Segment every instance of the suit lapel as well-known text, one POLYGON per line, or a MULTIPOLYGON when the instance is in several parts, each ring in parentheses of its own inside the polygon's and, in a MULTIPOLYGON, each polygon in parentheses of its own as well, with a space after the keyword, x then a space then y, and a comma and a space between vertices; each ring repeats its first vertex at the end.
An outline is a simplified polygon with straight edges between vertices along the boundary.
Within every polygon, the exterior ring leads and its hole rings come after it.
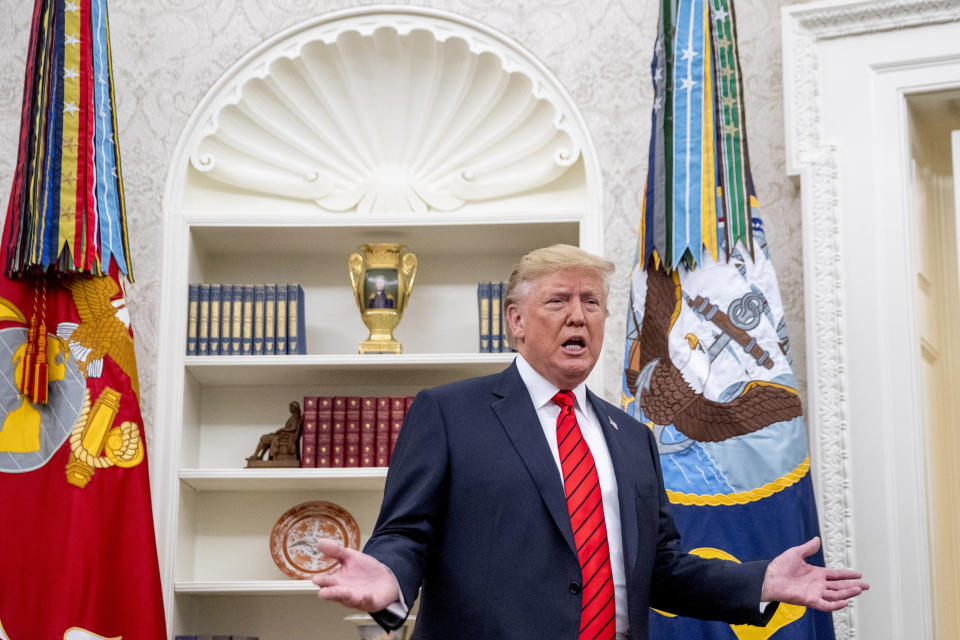
POLYGON ((631 456, 625 446, 626 433, 621 433, 620 426, 613 427, 617 424, 606 408, 606 404, 588 389, 587 396, 592 405, 606 442, 617 481, 620 511, 621 537, 624 555, 624 563, 629 581, 631 573, 629 569, 635 565, 637 554, 638 529, 633 467, 637 464, 636 456, 631 456))
POLYGON ((577 553, 560 475, 527 390, 514 363, 502 373, 493 390, 497 398, 490 404, 533 479, 550 514, 573 553, 577 553))

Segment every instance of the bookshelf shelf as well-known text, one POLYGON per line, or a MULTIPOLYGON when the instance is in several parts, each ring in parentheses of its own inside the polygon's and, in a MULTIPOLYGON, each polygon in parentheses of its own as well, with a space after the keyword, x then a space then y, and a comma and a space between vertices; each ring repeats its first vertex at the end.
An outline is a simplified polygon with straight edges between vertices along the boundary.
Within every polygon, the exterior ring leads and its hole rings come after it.
POLYGON ((446 354, 351 354, 256 356, 185 356, 186 370, 203 386, 222 386, 262 385, 266 379, 272 385, 342 383, 356 384, 361 381, 369 381, 371 375, 420 374, 439 380, 448 380, 477 375, 484 375, 498 371, 513 360, 514 353, 450 353, 446 354))
POLYGON ((238 595, 250 596, 261 595, 302 595, 315 597, 317 587, 307 580, 287 580, 221 581, 177 581, 174 587, 176 594, 187 594, 197 596, 215 596, 238 595))
POLYGON ((182 469, 180 473, 181 482, 198 492, 207 491, 299 491, 303 490, 326 491, 382 491, 388 468, 374 467, 373 468, 275 469, 204 469, 198 468, 182 469))

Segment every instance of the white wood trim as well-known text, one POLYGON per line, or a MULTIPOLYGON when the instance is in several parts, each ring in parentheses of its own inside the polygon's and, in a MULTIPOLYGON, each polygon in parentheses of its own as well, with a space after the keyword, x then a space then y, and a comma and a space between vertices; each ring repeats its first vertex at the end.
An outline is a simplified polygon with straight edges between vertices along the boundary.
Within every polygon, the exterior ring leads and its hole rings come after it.
POLYGON ((914 257, 910 231, 905 219, 906 133, 904 95, 938 86, 919 77, 944 72, 955 57, 956 31, 960 1, 877 0, 871 1, 807 3, 783 8, 783 27, 786 142, 788 172, 800 176, 802 197, 809 409, 812 460, 827 562, 832 566, 847 565, 869 570, 875 588, 852 607, 833 614, 837 637, 931 637, 923 452, 912 358, 918 351, 909 282, 914 257), (857 240, 852 234, 853 224, 864 228, 866 211, 876 219, 857 240), (850 110, 850 131, 837 131, 844 110, 850 110), (870 326, 862 324, 868 308, 877 310, 870 326), (871 357, 866 341, 875 339, 871 357), (832 78, 843 70, 844 83, 832 78))
POLYGON ((284 491, 307 490, 383 490, 388 468, 382 467, 375 468, 249 469, 182 469, 179 476, 183 483, 197 491, 284 491))
POLYGON ((316 597, 317 588, 310 580, 291 580, 234 581, 177 581, 174 587, 175 593, 202 596, 247 595, 267 595, 300 594, 316 597))

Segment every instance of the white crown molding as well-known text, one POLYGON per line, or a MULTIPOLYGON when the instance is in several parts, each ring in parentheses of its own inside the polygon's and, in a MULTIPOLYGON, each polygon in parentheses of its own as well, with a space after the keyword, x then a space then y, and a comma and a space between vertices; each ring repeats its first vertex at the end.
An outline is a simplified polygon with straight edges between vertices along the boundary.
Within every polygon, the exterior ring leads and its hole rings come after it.
POLYGON ((956 0, 873 0, 867 1, 814 3, 790 7, 785 10, 800 26, 803 30, 815 35, 818 40, 946 22, 960 19, 960 3, 956 0))
MULTIPOLYGON (((805 299, 807 322, 807 359, 812 458, 818 490, 825 559, 829 566, 853 566, 854 560, 848 405, 847 352, 844 300, 844 280, 839 242, 840 216, 840 180, 837 149, 823 137, 823 117, 820 90, 821 77, 818 44, 822 41, 960 20, 960 0, 880 0, 840 2, 833 0, 785 7, 782 12, 784 100, 787 172, 801 177, 804 242, 805 299)), ((854 639, 858 633, 850 607, 833 614, 837 639, 854 639)))

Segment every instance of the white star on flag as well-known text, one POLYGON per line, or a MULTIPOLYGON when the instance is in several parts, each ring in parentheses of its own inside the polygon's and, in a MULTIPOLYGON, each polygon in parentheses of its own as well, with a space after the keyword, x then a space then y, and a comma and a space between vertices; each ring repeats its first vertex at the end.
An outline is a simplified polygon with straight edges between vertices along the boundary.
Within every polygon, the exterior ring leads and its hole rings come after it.
POLYGON ((68 113, 73 114, 79 111, 78 107, 71 102, 66 102, 64 105, 64 112, 68 113))
POLYGON ((688 46, 688 48, 682 51, 681 58, 686 61, 690 60, 698 54, 692 47, 693 46, 688 46))
POLYGON ((75 12, 79 11, 79 6, 71 0, 71 1, 66 3, 65 6, 65 11, 70 12, 75 12))
POLYGON ((726 10, 722 8, 715 9, 714 16, 715 20, 722 21, 726 20, 728 14, 726 10))
POLYGON ((76 46, 79 44, 79 40, 75 36, 71 34, 67 34, 65 37, 65 45, 70 46, 76 46))
POLYGON ((77 72, 68 67, 64 69, 64 77, 72 80, 77 78, 78 76, 77 72))
POLYGON ((692 78, 688 76, 688 77, 682 79, 681 84, 679 88, 682 90, 690 90, 696 86, 696 82, 692 78))

